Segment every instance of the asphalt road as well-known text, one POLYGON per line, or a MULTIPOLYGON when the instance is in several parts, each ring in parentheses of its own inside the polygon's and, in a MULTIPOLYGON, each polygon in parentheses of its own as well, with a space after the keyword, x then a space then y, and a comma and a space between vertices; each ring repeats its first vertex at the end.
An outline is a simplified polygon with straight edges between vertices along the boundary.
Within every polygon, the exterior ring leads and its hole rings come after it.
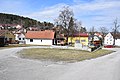
POLYGON ((24 48, 9 48, 11 49, 6 49, 0 50, 0 80, 120 80, 120 48, 113 49, 113 50, 117 51, 113 53, 96 59, 88 60, 80 62, 72 63, 57 62, 45 61, 32 60, 19 58, 16 53, 17 52, 23 49, 24 48))

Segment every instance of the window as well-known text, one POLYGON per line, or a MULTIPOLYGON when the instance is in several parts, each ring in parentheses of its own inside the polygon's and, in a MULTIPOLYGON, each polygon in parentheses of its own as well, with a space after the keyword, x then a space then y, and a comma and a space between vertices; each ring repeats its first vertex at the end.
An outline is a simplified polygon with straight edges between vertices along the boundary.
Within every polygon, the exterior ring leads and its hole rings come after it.
POLYGON ((74 41, 77 43, 80 43, 80 41, 78 40, 74 41))
POLYGON ((9 38, 9 40, 12 40, 12 38, 9 38))
POLYGON ((25 40, 24 37, 23 40, 25 40))
POLYGON ((33 42, 33 39, 30 39, 30 42, 33 42))
POLYGON ((4 39, 7 41, 7 38, 4 39))
POLYGON ((42 40, 41 41, 42 43, 42 40))
POLYGON ((18 39, 21 40, 21 38, 18 39))
POLYGON ((86 40, 81 40, 81 42, 86 42, 86 40))

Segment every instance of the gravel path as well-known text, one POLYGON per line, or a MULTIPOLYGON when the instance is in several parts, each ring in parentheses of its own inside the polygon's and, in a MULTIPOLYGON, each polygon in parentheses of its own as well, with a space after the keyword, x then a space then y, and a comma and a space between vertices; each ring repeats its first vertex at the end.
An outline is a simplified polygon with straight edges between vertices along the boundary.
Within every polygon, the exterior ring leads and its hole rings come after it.
POLYGON ((112 54, 107 55, 96 59, 88 60, 80 62, 72 63, 55 62, 47 61, 41 61, 25 59, 20 59, 22 58, 17 57, 15 53, 23 49, 24 47, 22 48, 13 48, 0 50, 0 80, 120 80, 120 48, 117 48, 113 49, 113 50, 117 51, 112 54))

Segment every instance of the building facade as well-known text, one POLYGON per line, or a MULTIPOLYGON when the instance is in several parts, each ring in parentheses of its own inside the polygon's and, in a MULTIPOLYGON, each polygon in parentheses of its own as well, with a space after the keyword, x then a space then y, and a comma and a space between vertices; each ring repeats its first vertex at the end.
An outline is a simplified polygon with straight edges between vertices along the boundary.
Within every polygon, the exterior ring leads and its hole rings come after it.
POLYGON ((37 45, 53 45, 54 43, 54 34, 56 33, 51 30, 46 30, 44 31, 28 31, 25 35, 26 39, 25 40, 26 44, 37 45))
POLYGON ((105 46, 109 45, 113 45, 114 41, 113 35, 110 33, 109 33, 105 36, 104 40, 104 44, 105 46))

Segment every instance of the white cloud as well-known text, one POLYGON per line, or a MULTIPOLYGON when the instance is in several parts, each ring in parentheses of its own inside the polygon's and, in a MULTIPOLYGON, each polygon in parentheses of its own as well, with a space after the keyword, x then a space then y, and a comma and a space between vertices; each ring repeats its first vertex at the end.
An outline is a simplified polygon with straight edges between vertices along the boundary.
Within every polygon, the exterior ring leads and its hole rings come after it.
POLYGON ((109 8, 113 9, 111 8, 116 8, 120 7, 120 1, 113 1, 105 2, 101 2, 98 0, 96 3, 96 1, 88 3, 82 3, 84 4, 80 3, 76 5, 70 6, 75 10, 73 11, 79 12, 80 10, 83 11, 89 11, 102 10, 111 9, 109 8), (99 1, 99 2, 98 3, 98 1, 99 1))
POLYGON ((80 3, 76 5, 70 6, 72 7, 74 11, 76 16, 82 21, 84 25, 90 27, 95 26, 99 27, 97 26, 101 27, 99 26, 105 26, 109 27, 113 26, 112 24, 116 17, 119 18, 120 18, 120 13, 119 8, 120 10, 120 1, 118 0, 113 0, 115 1, 111 0, 95 0, 97 1, 93 1, 89 3, 80 3))
MULTIPOLYGON (((120 1, 111 1, 113 0, 108 1, 104 0, 99 0, 101 1, 93 1, 89 3, 82 3, 71 5, 70 6, 73 10, 75 14, 77 14, 82 15, 78 13, 82 13, 83 16, 85 14, 86 16, 85 12, 90 13, 91 12, 95 12, 96 10, 97 14, 99 11, 101 14, 105 14, 101 12, 105 12, 103 11, 107 10, 105 11, 109 10, 113 10, 115 8, 120 8, 120 1)), ((39 16, 39 19, 48 18, 53 18, 57 16, 59 12, 59 9, 60 11, 62 7, 66 5, 67 4, 58 4, 53 6, 45 8, 44 9, 39 11, 40 12, 35 12, 31 14, 30 14, 27 16, 38 18, 39 16)), ((75 0, 73 1, 77 1, 79 0, 75 0)))
POLYGON ((65 4, 59 4, 49 7, 43 9, 38 12, 35 12, 31 14, 24 15, 24 16, 31 17, 38 20, 43 21, 49 21, 53 22, 54 19, 57 18, 58 14, 59 16, 59 12, 63 6, 68 6, 65 4))

